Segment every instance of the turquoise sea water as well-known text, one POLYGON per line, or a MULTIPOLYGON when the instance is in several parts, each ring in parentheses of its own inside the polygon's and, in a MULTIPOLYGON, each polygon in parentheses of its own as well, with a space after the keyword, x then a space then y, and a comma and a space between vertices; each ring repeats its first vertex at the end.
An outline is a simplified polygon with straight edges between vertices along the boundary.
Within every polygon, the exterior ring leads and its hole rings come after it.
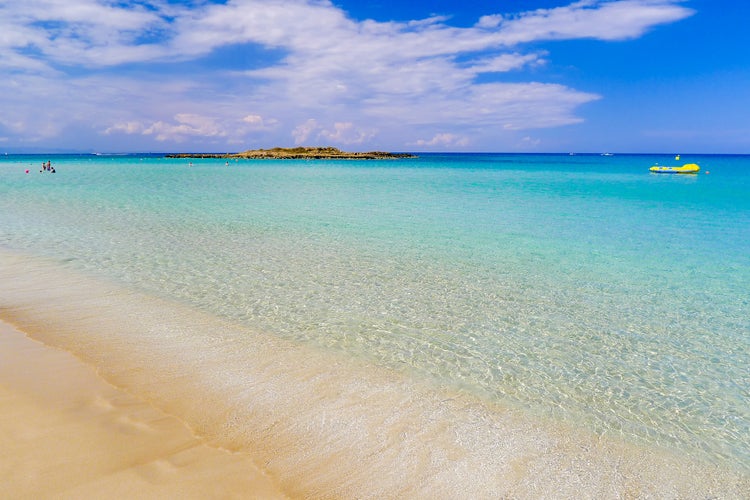
POLYGON ((675 163, 670 155, 615 155, 425 154, 416 159, 387 161, 245 161, 167 159, 157 156, 0 156, 0 248, 50 259, 64 266, 316 349, 328 350, 533 416, 563 422, 640 446, 666 447, 708 463, 750 469, 750 156, 683 155, 680 163, 695 162, 703 167, 699 175, 660 175, 648 173, 649 165, 675 163), (51 159, 57 173, 39 173, 40 163, 51 159))

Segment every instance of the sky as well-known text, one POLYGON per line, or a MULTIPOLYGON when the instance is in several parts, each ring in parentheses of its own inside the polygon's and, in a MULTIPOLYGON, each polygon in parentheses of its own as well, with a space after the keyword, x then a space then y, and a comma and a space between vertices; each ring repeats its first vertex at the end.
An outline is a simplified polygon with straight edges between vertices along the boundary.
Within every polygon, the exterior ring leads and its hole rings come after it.
POLYGON ((334 146, 347 151, 479 152, 750 153, 750 2, 721 0, 183 0, 0 0, 0 152, 232 152, 280 146, 334 146))

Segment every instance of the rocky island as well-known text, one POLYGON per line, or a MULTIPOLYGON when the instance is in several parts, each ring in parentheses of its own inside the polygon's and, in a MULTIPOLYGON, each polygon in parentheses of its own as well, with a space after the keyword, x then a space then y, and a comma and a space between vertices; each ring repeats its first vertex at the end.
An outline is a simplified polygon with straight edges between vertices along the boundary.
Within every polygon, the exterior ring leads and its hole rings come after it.
POLYGON ((216 158, 239 159, 383 159, 416 158, 414 154, 404 153, 393 153, 376 151, 372 152, 345 152, 333 147, 305 147, 285 148, 277 147, 270 149, 263 149, 249 150, 238 153, 215 154, 205 153, 189 153, 169 154, 165 157, 174 158, 216 158))

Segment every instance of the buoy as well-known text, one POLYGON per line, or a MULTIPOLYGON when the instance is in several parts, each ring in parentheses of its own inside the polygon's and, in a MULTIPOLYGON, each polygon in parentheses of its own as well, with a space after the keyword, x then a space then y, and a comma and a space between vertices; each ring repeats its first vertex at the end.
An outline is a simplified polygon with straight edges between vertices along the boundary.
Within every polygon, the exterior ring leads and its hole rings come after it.
POLYGON ((27 175, 29 173, 29 169, 26 169, 25 172, 27 175))

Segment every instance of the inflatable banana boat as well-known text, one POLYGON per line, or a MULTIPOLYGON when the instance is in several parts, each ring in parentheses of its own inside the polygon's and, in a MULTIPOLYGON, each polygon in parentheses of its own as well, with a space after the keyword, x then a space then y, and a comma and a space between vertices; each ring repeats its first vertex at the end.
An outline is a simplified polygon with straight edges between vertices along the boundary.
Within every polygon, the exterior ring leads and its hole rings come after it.
POLYGON ((660 166, 656 165, 651 167, 649 171, 656 173, 685 174, 694 174, 699 173, 700 169, 699 165, 692 163, 688 164, 685 164, 681 166, 660 166))

